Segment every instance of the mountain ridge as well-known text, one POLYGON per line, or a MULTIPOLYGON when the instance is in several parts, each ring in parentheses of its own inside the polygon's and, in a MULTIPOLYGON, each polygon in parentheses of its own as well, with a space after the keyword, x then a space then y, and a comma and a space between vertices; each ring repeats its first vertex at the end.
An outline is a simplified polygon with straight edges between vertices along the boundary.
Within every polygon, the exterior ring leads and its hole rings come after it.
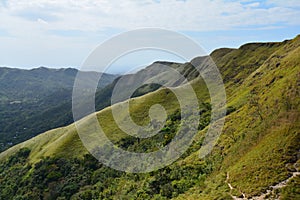
MULTIPOLYGON (((51 69, 42 67, 29 70, 4 67, 6 68, 0 68, 0 112, 1 116, 0 123, 0 151, 2 151, 10 146, 18 143, 47 130, 60 126, 66 125, 72 122, 72 116, 66 112, 71 112, 71 105, 67 102, 71 102, 73 85, 78 70, 69 68, 63 69, 51 69)), ((103 80, 97 85, 101 88, 110 83, 111 83, 116 76, 108 74, 103 74, 103 80)), ((89 72, 85 72, 86 78, 95 79, 101 73, 89 72)), ((89 83, 88 79, 86 82, 89 83)))
MULTIPOLYGON (((31 192, 26 192, 21 189, 15 191, 16 194, 25 196, 39 194, 44 196, 79 199, 101 198, 130 199, 232 199, 233 196, 250 198, 264 193, 269 187, 287 179, 295 171, 299 170, 300 110, 299 88, 300 82, 300 39, 298 35, 295 39, 269 45, 255 45, 254 51, 248 46, 234 50, 222 49, 216 52, 212 56, 224 79, 228 100, 226 120, 223 132, 213 150, 205 159, 199 159, 199 149, 208 126, 210 110, 209 105, 209 96, 205 84, 201 78, 193 79, 191 83, 197 94, 201 109, 202 124, 189 150, 177 161, 171 165, 160 170, 145 174, 126 174, 101 166, 93 165, 86 169, 84 164, 71 163, 71 159, 79 159, 78 163, 84 162, 93 163, 84 155, 87 153, 80 140, 73 125, 49 131, 14 147, 0 154, 0 159, 4 166, 13 165, 16 169, 25 170, 24 176, 31 185, 31 192), (85 182, 81 185, 77 183, 75 189, 71 191, 66 189, 75 183, 68 176, 75 178, 81 177, 76 173, 64 175, 61 167, 51 167, 43 180, 46 181, 41 189, 35 187, 36 176, 40 176, 40 167, 59 166, 59 162, 65 162, 71 166, 78 166, 78 174, 84 167, 87 177, 91 177, 90 181, 85 182), (17 159, 16 164, 11 161, 16 153, 24 147, 31 149, 24 161, 17 159), (27 169, 18 166, 18 162, 26 164, 35 176, 31 176, 27 169), (62 174, 54 177, 49 175, 51 171, 62 174), (51 183, 60 186, 52 188, 51 183), (227 180, 233 188, 228 187, 227 180)), ((142 140, 138 142, 122 133, 114 122, 109 107, 97 112, 97 117, 111 141, 127 150, 139 150, 143 147, 149 151, 155 149, 151 142, 167 142, 166 138, 171 137, 178 124, 177 111, 178 106, 174 97, 166 88, 161 88, 131 100, 132 117, 136 122, 147 123, 149 119, 147 111, 152 104, 159 103, 165 107, 168 112, 168 126, 163 133, 165 139, 142 140)), ((300 194, 299 187, 299 175, 290 179, 287 186, 273 191, 267 198, 297 199, 300 194)), ((4 174, 0 170, 0 178, 7 181, 5 173, 14 172, 12 167, 8 167, 4 174)), ((89 128, 89 117, 82 119, 87 129, 89 128)), ((5 183, 4 189, 10 188, 5 183)), ((80 178, 84 181, 90 179, 80 178)))

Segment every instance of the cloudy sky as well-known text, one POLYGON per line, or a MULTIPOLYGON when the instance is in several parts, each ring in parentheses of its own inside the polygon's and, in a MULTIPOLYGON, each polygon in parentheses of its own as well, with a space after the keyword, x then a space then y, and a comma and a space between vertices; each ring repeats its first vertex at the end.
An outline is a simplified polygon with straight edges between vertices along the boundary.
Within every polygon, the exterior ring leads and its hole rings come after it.
MULTIPOLYGON (((54 67, 79 67, 84 61, 91 51, 104 41, 117 34, 134 29, 149 27, 161 28, 176 31, 186 35, 196 41, 208 53, 219 47, 237 47, 244 43, 254 41, 280 41, 293 38, 300 33, 300 0, 294 0, 200 0, 128 0, 124 1, 110 0, 0 0, 0 66, 4 66, 24 68, 32 68, 41 66, 54 67)), ((172 61, 172 56, 151 53, 151 59, 156 56, 158 60, 164 59, 172 61)), ((127 59, 128 65, 132 59, 127 59)), ((144 57, 139 54, 139 58, 144 57)))

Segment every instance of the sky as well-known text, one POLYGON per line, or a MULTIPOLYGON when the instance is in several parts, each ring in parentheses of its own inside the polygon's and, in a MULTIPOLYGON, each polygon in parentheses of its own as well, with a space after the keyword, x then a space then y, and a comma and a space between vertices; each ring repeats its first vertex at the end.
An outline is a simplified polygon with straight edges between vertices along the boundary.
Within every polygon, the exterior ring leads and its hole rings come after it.
MULTIPOLYGON (((14 67, 28 69, 44 66, 53 68, 70 67, 79 68, 91 52, 100 44, 118 34, 131 30, 150 27, 171 30, 186 35, 199 44, 208 54, 215 49, 222 47, 238 48, 242 44, 250 42, 282 41, 286 39, 291 39, 300 33, 300 0, 294 0, 172 0, 129 0, 123 1, 109 0, 0 0, 0 66, 14 67)), ((171 54, 163 52, 145 51, 122 58, 115 63, 112 73, 123 73, 132 66, 141 66, 146 65, 155 60, 181 61, 181 59, 171 54)))

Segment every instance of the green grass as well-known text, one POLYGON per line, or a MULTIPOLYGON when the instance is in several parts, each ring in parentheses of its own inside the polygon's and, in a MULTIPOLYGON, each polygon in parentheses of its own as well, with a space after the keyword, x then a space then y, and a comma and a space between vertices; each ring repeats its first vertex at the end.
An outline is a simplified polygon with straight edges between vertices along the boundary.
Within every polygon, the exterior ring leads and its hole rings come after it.
MULTIPOLYGON (((213 52, 212 56, 219 67, 224 80, 228 97, 227 104, 231 111, 226 117, 223 132, 212 152, 204 159, 199 158, 199 150, 208 126, 199 131, 188 151, 178 160, 170 166, 155 172, 136 175, 132 174, 119 174, 115 171, 101 168, 91 172, 95 181, 81 188, 75 196, 86 195, 101 195, 97 198, 135 199, 231 199, 231 194, 239 196, 243 193, 248 197, 254 196, 266 191, 269 187, 286 179, 290 173, 287 167, 297 162, 300 142, 300 118, 299 114, 300 106, 299 90, 300 78, 300 36, 293 40, 281 43, 259 43, 243 45, 240 49, 221 49, 213 52), (234 190, 230 191, 226 181, 227 172, 234 190), (107 174, 107 182, 100 181, 103 174, 107 174), (96 192, 101 189, 101 193, 96 192)), ((29 156, 29 163, 34 164, 48 156, 56 158, 61 157, 69 159, 83 158, 87 152, 78 136, 74 124, 66 127, 49 131, 14 147, 0 154, 0 160, 6 160, 17 152, 20 148, 27 147, 32 150, 29 156)), ((158 90, 130 100, 130 113, 133 120, 140 125, 145 125, 149 123, 149 110, 152 105, 159 104, 165 108, 168 116, 173 116, 179 108, 175 95, 167 89, 163 88, 158 90)), ((97 117, 107 137, 117 145, 124 145, 131 150, 139 150, 137 142, 128 143, 128 136, 118 127, 113 118, 111 109, 119 105, 114 105, 98 112, 97 117)), ((198 78, 190 82, 197 96, 201 108, 210 102, 208 91, 202 79, 198 78)), ((299 180, 297 176, 286 188, 281 189, 282 197, 286 199, 297 197, 298 193, 299 180)), ((91 124, 91 115, 81 120, 80 123, 83 129, 93 131, 91 124)), ((171 130, 176 129, 178 122, 168 119, 167 124, 171 130)), ((121 112, 117 114, 121 120, 125 118, 125 113, 121 112)), ((153 148, 151 141, 143 142, 139 143, 143 145, 149 144, 153 148)), ((173 132, 169 131, 167 135, 171 136, 173 132)), ((181 91, 184 86, 176 89, 181 91)), ((192 98, 187 98, 187 104, 192 98)))
POLYGON ((289 181, 286 187, 282 188, 280 192, 281 192, 282 196, 281 200, 298 199, 300 198, 300 186, 299 188, 300 182, 300 177, 298 176, 289 181))
MULTIPOLYGON (((218 174, 225 174, 229 171, 230 177, 229 181, 236 189, 233 193, 239 196, 242 192, 249 196, 257 195, 266 190, 269 186, 279 182, 287 178, 289 172, 285 165, 297 161, 296 153, 299 149, 300 136, 299 131, 300 127, 299 122, 299 82, 300 60, 299 37, 294 40, 287 43, 272 54, 264 63, 261 67, 256 70, 245 80, 241 86, 234 90, 231 90, 232 94, 228 99, 228 104, 239 109, 228 116, 227 116, 223 134, 220 138, 216 148, 212 153, 211 157, 215 159, 217 169, 209 179, 210 179, 204 192, 208 191, 209 195, 214 196, 217 191, 222 191, 222 189, 210 189, 217 183, 218 187, 222 188, 227 187, 225 181, 227 177, 223 176, 223 180, 218 179, 218 174), (248 103, 251 98, 257 98, 263 117, 263 121, 258 117, 257 110, 254 106, 248 103), (258 92, 256 96, 250 95, 250 92, 254 89, 258 92), (222 157, 222 161, 218 161, 218 157, 222 157)), ((206 199, 205 195, 200 195, 202 199, 206 199)), ((223 194, 229 193, 224 188, 223 194)))

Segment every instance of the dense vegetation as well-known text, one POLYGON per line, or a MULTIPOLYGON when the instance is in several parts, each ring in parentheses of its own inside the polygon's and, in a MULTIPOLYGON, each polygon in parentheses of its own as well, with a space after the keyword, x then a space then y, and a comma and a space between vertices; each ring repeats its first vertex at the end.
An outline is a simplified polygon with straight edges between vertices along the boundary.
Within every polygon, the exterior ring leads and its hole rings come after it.
MULTIPOLYGON (((6 162, 0 164, 0 179, 2 184, 0 186, 0 199, 39 199, 43 197, 45 199, 65 199, 76 198, 89 200, 90 199, 111 199, 112 194, 121 199, 151 199, 155 198, 166 199, 178 196, 186 191, 195 184, 203 184, 205 175, 210 172, 211 168, 204 162, 200 162, 196 165, 181 166, 177 164, 172 165, 153 173, 145 174, 129 174, 111 169, 99 163, 94 157, 89 154, 85 154, 82 158, 67 159, 63 157, 47 157, 42 159, 33 165, 28 164, 30 152, 30 148, 22 148, 15 154, 9 157, 6 162), (124 188, 120 191, 120 182, 126 182, 135 183, 135 186, 124 188), (13 175, 17 172, 18 176, 13 175)), ((180 113, 177 111, 168 117, 167 124, 156 138, 152 140, 137 141, 130 137, 122 138, 117 145, 129 151, 142 152, 152 150, 149 148, 155 148, 160 143, 166 144, 171 140, 180 122, 180 113)), ((198 149, 201 144, 194 144, 194 147, 189 149, 189 153, 198 149)), ((206 114, 201 121, 209 121, 209 115, 206 114)), ((203 107, 203 113, 210 112, 210 110, 203 107)))
MULTIPOLYGON (((66 69, 50 69, 43 67, 30 70, 25 70, 6 68, 0 68, 0 114, 3 118, 0 118, 0 152, 14 145, 29 139, 41 133, 51 129, 67 125, 73 123, 72 108, 72 93, 74 80, 78 71, 70 68, 66 69)), ((103 74, 101 80, 98 84, 95 101, 97 111, 111 105, 111 97, 114 87, 118 80, 112 81, 118 76, 107 74, 103 74)), ((123 77, 129 79, 143 75, 156 68, 161 64, 170 66, 181 71, 188 69, 183 75, 190 81, 198 76, 197 71, 192 69, 192 67, 189 63, 183 64, 167 62, 155 62, 143 71, 135 74, 126 75, 123 77)), ((137 97, 158 89, 162 86, 154 84, 147 84, 140 87, 132 96, 137 97)), ((100 74, 96 72, 85 72, 83 77, 88 85, 100 74)))
MULTIPOLYGON (((13 145, 17 144, 33 137, 38 134, 54 128, 67 125, 73 122, 71 110, 71 98, 74 81, 78 70, 69 68, 67 69, 50 69, 43 67, 33 69, 31 70, 25 70, 9 68, 0 68, 0 152, 13 145)), ((98 85, 99 89, 111 83, 116 77, 115 75, 103 74, 102 78, 98 85)), ((90 77, 95 78, 101 74, 94 72, 86 72, 87 83, 90 77)))
MULTIPOLYGON (((231 199, 235 196, 248 198, 261 195, 278 183, 288 179, 294 171, 299 170, 300 131, 300 93, 299 89, 300 81, 300 37, 280 43, 257 43, 244 45, 238 49, 220 49, 213 52, 212 56, 219 68, 224 79, 228 103, 224 129, 213 150, 205 159, 199 159, 199 151, 209 124, 211 106, 208 93, 204 81, 199 77, 193 78, 192 85, 197 95, 200 105, 200 121, 197 133, 190 148, 175 162, 169 166, 153 172, 138 174, 120 172, 104 166, 96 161, 83 146, 74 125, 64 127, 46 132, 23 143, 15 146, 0 154, 0 199, 117 199, 231 199)), ((129 136, 121 131, 113 119, 110 107, 97 112, 97 116, 104 131, 114 144, 126 150, 135 152, 156 150, 157 145, 165 145, 172 139, 181 121, 178 104, 174 94, 164 87, 159 89, 154 86, 146 86, 156 91, 130 100, 131 116, 136 123, 143 124, 149 123, 148 111, 151 106, 158 103, 166 109, 168 116, 167 121, 159 134, 149 139, 137 139, 129 136)), ((283 199, 299 199, 299 175, 289 181, 286 187, 274 189, 268 198, 272 199, 279 196, 283 199)), ((81 123, 84 128, 89 129, 89 118, 84 118, 81 123)), ((196 58, 192 62, 201 64, 203 58, 196 58)), ((143 87, 138 94, 143 94, 143 87)), ((191 77, 196 74, 192 72, 191 77)))

